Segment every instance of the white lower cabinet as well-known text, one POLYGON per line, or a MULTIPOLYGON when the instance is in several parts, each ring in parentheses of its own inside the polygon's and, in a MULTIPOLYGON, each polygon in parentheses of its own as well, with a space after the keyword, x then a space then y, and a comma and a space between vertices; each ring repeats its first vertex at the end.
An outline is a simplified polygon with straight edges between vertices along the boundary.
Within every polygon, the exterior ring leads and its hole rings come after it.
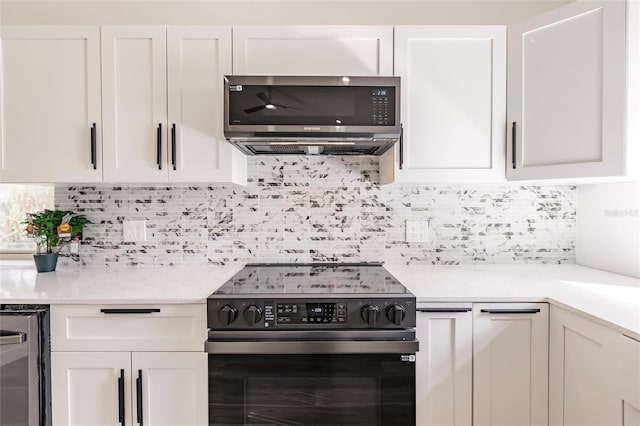
POLYGON ((123 425, 206 426, 208 416, 208 358, 202 347, 206 336, 206 304, 186 304, 182 305, 54 305, 51 309, 51 332, 52 408, 53 426, 82 426, 123 425))
POLYGON ((208 379, 208 365, 206 353, 175 353, 133 352, 132 357, 132 368, 133 382, 137 385, 137 380, 141 380, 142 416, 145 425, 206 425, 208 421, 208 393, 207 389, 208 379))
POLYGON ((417 306, 417 337, 420 343, 420 350, 416 355, 416 424, 420 426, 470 426, 472 422, 472 323, 471 304, 424 303, 417 306))
POLYGON ((568 312, 552 305, 550 317, 550 347, 549 360, 550 374, 549 393, 550 409, 549 424, 555 426, 563 425, 570 426, 578 425, 583 426, 622 425, 621 413, 622 407, 617 379, 617 366, 616 342, 620 336, 614 331, 587 319, 568 312))
POLYGON ((127 419, 126 423, 131 425, 131 352, 52 352, 51 356, 52 368, 52 409, 53 425, 84 426, 90 426, 115 425, 121 423, 122 419, 127 419), (121 408, 120 395, 123 391, 125 404, 121 408), (122 376, 124 383, 119 390, 119 381, 122 376), (120 414, 121 409, 125 411, 122 418, 120 414))
POLYGON ((473 424, 477 426, 491 425, 514 426, 522 425, 539 426, 547 425, 548 399, 548 303, 482 303, 473 305, 473 424))
POLYGON ((124 424, 165 425, 207 425, 207 354, 184 352, 52 352, 52 405, 53 425, 84 426, 94 426, 124 424))
POLYGON ((622 426, 640 426, 640 341, 624 335, 618 337, 619 343, 619 355, 620 359, 618 376, 619 380, 621 401, 619 401, 622 411, 622 426))

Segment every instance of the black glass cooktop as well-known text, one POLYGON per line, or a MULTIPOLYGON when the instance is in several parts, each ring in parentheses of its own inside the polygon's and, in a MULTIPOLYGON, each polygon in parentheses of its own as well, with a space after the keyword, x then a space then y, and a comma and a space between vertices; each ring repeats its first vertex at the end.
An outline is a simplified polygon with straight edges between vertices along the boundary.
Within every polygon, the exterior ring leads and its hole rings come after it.
POLYGON ((248 264, 240 271, 210 296, 223 295, 251 296, 260 295, 302 295, 306 296, 336 294, 345 295, 350 294, 363 296, 368 294, 375 295, 411 295, 409 291, 379 263, 354 264, 344 263, 299 264, 248 264))

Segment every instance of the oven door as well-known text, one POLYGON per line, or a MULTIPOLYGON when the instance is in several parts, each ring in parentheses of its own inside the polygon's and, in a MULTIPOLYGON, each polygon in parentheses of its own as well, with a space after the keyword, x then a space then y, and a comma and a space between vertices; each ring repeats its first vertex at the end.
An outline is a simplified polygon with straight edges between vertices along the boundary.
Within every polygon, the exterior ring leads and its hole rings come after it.
POLYGON ((209 426, 235 425, 332 426, 373 425, 415 426, 415 354, 418 342, 383 342, 385 346, 375 346, 377 342, 355 341, 346 342, 289 341, 274 342, 261 352, 260 348, 265 342, 252 342, 253 351, 248 350, 247 342, 209 342, 209 426))

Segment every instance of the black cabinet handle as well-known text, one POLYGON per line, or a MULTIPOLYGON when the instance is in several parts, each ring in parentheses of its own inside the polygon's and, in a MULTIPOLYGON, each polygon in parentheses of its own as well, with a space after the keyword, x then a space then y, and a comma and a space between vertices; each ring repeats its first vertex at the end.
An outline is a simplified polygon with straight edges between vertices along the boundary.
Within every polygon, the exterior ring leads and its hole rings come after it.
POLYGON ((162 168, 162 125, 160 122, 157 129, 157 161, 158 169, 161 170, 162 168))
POLYGON ((469 308, 417 308, 416 310, 417 312, 436 313, 460 313, 469 312, 473 309, 469 308))
POLYGON ((512 167, 514 169, 516 169, 516 122, 512 122, 512 151, 511 155, 512 167))
POLYGON ((141 426, 143 426, 143 414, 142 410, 143 410, 142 387, 142 370, 138 370, 138 376, 136 379, 136 395, 137 417, 137 422, 141 426))
POLYGON ((160 308, 119 308, 107 309, 105 308, 100 310, 101 313, 108 314, 148 314, 161 312, 160 308))
POLYGON ((124 369, 120 369, 120 376, 118 379, 118 422, 120 422, 121 426, 125 426, 125 409, 124 386, 124 369))
POLYGON ((172 157, 172 164, 173 170, 176 170, 177 159, 176 152, 176 125, 175 122, 172 126, 171 133, 171 139, 172 143, 171 147, 172 157))
POLYGON ((403 169, 404 161, 403 139, 403 126, 401 123, 401 127, 399 139, 399 169, 401 170, 403 169))
POLYGON ((541 309, 481 309, 481 313, 498 314, 532 314, 539 313, 541 309))
POLYGON ((90 147, 91 153, 91 163, 93 167, 94 170, 97 169, 96 146, 96 123, 93 123, 93 124, 90 131, 90 139, 91 143, 90 147))

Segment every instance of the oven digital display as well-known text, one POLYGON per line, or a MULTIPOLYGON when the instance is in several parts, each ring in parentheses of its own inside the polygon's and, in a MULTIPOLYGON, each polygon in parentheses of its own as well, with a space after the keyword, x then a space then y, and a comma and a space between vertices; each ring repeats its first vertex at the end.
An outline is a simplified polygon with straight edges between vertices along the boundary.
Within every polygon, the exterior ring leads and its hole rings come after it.
POLYGON ((276 320, 277 324, 294 324, 341 323, 345 322, 347 317, 346 308, 346 303, 289 303, 283 304, 277 303, 277 315, 276 320))

